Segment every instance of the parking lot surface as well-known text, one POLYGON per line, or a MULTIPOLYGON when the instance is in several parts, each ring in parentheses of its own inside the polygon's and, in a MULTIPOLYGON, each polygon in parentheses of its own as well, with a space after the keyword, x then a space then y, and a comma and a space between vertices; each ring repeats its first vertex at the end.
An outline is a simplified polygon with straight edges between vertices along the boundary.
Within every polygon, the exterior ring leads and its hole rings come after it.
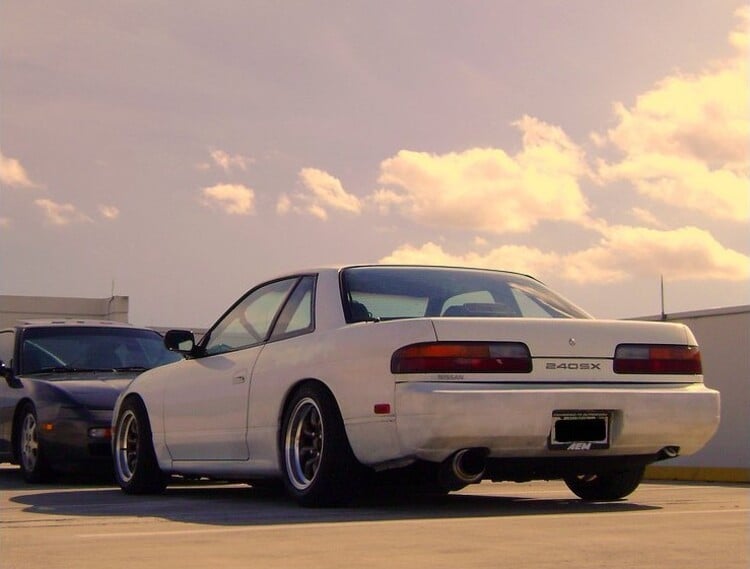
POLYGON ((750 486, 680 483, 644 483, 629 499, 614 503, 585 503, 575 498, 562 482, 480 484, 445 497, 406 497, 388 493, 373 494, 346 508, 314 510, 300 508, 281 494, 240 485, 197 483, 170 487, 163 496, 129 497, 108 482, 62 479, 54 485, 26 486, 16 467, 0 466, 0 565, 1 569, 130 567, 137 568, 312 568, 419 567, 462 569, 476 567, 549 568, 698 568, 747 569, 750 565, 750 486))

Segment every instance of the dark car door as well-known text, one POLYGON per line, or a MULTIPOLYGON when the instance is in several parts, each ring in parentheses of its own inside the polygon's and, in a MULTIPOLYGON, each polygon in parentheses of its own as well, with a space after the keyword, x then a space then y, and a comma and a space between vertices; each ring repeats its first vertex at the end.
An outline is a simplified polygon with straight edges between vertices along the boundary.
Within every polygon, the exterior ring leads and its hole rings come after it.
MULTIPOLYGON (((5 461, 9 460, 12 455, 12 438, 13 416, 15 407, 23 390, 11 385, 11 380, 4 378, 0 378, 0 460, 5 461)), ((14 330, 2 330, 0 333, 0 359, 8 368, 12 369, 16 334, 14 330)))

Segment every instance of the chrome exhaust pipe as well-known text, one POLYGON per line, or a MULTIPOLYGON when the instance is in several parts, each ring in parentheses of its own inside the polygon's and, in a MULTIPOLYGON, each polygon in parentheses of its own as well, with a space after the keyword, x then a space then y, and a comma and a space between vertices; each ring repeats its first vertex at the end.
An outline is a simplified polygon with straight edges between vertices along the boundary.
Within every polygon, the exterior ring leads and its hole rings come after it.
POLYGON ((486 462, 486 458, 489 452, 488 449, 478 448, 469 448, 459 450, 441 464, 439 476, 440 482, 447 490, 458 490, 469 484, 477 483, 481 481, 485 472, 486 462))
POLYGON ((657 461, 670 459, 679 456, 680 452, 680 447, 676 446, 667 446, 662 449, 658 454, 657 461))

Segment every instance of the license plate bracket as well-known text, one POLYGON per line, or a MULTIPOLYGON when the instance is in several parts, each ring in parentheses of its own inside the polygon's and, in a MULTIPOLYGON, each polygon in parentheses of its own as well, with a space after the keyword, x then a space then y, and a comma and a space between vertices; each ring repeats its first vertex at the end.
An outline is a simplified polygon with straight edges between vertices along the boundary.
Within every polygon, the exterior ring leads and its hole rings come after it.
POLYGON ((582 451, 591 450, 608 449, 610 445, 610 431, 612 412, 604 410, 559 410, 552 413, 552 423, 548 445, 551 450, 582 451))

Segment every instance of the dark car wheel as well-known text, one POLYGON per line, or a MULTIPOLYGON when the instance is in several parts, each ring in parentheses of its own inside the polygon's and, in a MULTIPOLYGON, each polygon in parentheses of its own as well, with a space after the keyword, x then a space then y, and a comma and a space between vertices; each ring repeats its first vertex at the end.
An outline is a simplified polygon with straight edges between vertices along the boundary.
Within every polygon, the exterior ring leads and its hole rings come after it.
POLYGON ((45 455, 43 445, 39 438, 39 426, 35 406, 28 401, 23 407, 19 416, 15 440, 16 446, 15 452, 20 466, 23 478, 29 483, 41 483, 51 480, 52 472, 45 455))
POLYGON ((167 483, 167 478, 159 468, 154 450, 150 425, 145 407, 139 399, 131 398, 123 403, 117 419, 113 441, 113 447, 115 478, 123 491, 130 494, 155 494, 163 492, 167 483))
POLYGON ((629 470, 599 474, 578 475, 565 478, 565 482, 569 489, 585 501, 612 501, 622 499, 636 490, 644 476, 645 466, 629 470))
POLYGON ((298 389, 289 402, 284 413, 282 428, 281 450, 284 481, 287 491, 301 506, 322 507, 342 505, 349 501, 354 495, 359 483, 361 467, 352 453, 338 407, 333 397, 326 389, 314 384, 307 384, 298 389))

